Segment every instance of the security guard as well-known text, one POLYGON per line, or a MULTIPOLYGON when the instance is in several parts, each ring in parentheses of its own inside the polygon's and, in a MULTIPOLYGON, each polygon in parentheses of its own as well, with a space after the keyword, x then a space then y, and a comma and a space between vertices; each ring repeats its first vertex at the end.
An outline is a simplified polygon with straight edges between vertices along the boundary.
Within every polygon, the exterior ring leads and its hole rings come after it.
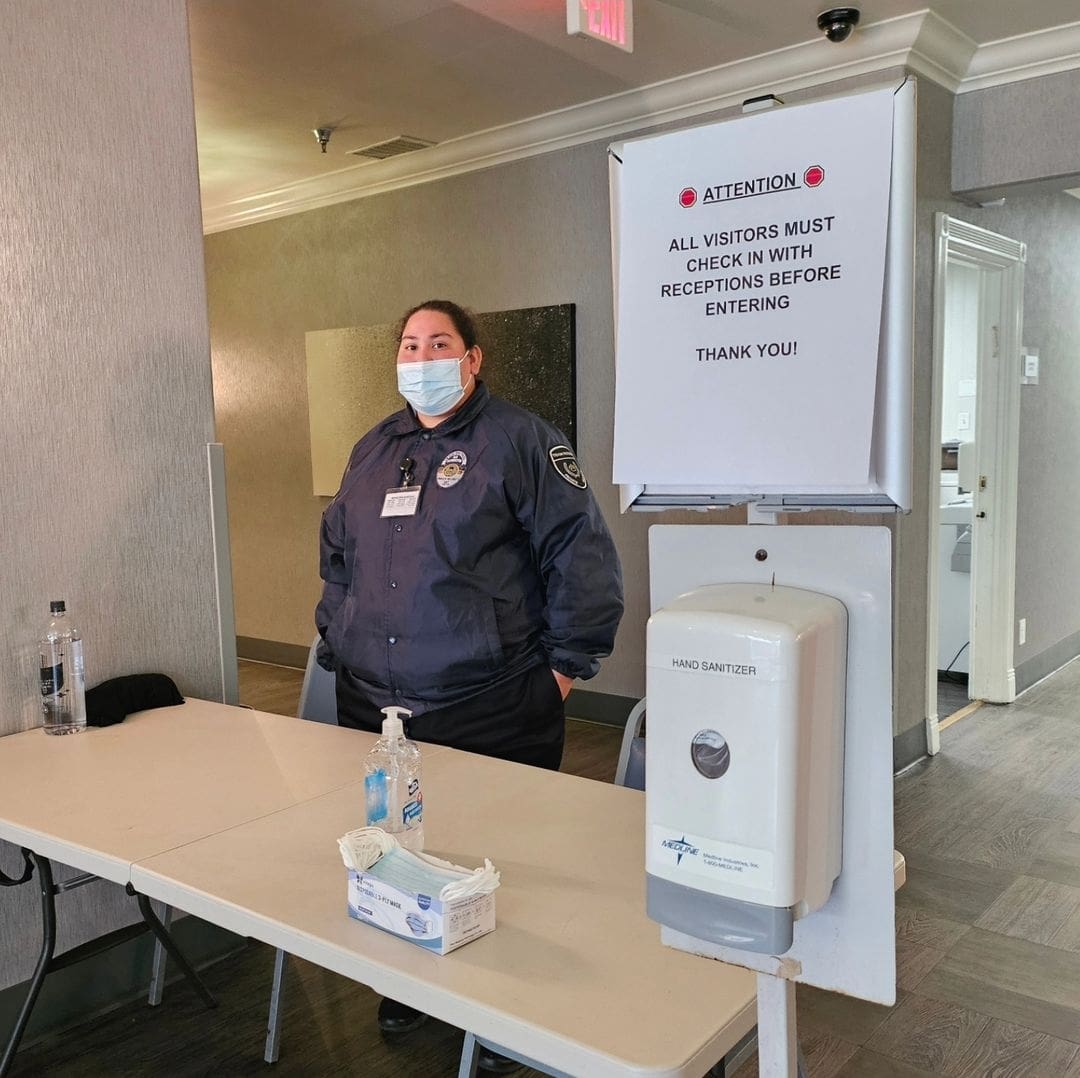
MULTIPOLYGON (((553 769, 560 765, 565 731, 564 701, 574 680, 595 675, 599 659, 610 653, 623 608, 620 564, 610 535, 565 437, 539 417, 495 397, 476 379, 483 359, 471 317, 456 304, 436 299, 413 309, 402 318, 397 365, 399 389, 409 405, 367 433, 354 448, 339 492, 322 517, 320 568, 324 589, 315 617, 325 645, 320 661, 335 669, 339 722, 377 732, 385 705, 398 704, 413 712, 405 727, 408 737, 553 769)), ((426 1020, 421 1012, 388 998, 378 1008, 379 1027, 388 1034, 407 1033, 426 1020)), ((510 1073, 518 1064, 484 1047, 477 1064, 489 1073, 510 1073)))
POLYGON ((355 446, 339 492, 324 514, 321 533, 321 574, 325 585, 315 618, 336 671, 340 723, 377 732, 385 705, 398 704, 414 713, 407 726, 409 737, 557 769, 565 737, 563 702, 574 679, 594 676, 600 658, 610 653, 622 611, 621 573, 614 544, 566 439, 543 419, 492 395, 476 377, 483 359, 471 317, 456 304, 436 299, 411 310, 402 321, 397 365, 399 389, 410 405, 375 427, 355 446))

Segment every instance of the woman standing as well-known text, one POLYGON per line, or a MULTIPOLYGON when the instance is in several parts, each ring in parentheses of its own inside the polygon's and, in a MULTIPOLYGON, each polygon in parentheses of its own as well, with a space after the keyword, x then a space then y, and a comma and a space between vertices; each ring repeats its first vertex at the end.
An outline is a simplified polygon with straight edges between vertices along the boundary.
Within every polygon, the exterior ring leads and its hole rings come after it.
MULTIPOLYGON (((325 588, 316 612, 324 666, 335 671, 340 725, 378 732, 386 705, 400 705, 413 712, 405 728, 408 737, 556 770, 561 762, 565 730, 564 701, 575 679, 592 677, 611 650, 623 609, 621 572, 614 544, 572 450, 560 431, 533 414, 491 395, 478 376, 483 359, 472 318, 454 302, 433 299, 407 312, 400 325, 397 365, 398 387, 408 406, 379 424, 355 445, 338 493, 322 517, 320 569, 325 588)), ((387 1033, 404 1033, 420 1025, 423 1014, 386 998, 379 1007, 379 1025, 387 1033)), ((517 1065, 487 1050, 479 1058, 482 1069, 503 1072, 517 1065)))
POLYGON ((414 713, 407 725, 410 737, 554 769, 560 765, 564 733, 563 702, 574 680, 595 675, 600 658, 610 653, 622 611, 621 572, 613 541, 564 435, 542 419, 492 395, 477 377, 483 358, 471 317, 454 303, 435 300, 413 309, 402 319, 397 362, 399 389, 409 405, 374 428, 355 446, 338 493, 324 514, 321 532, 321 574, 325 585, 315 618, 336 676, 340 724, 379 731, 383 706, 402 705, 414 713))

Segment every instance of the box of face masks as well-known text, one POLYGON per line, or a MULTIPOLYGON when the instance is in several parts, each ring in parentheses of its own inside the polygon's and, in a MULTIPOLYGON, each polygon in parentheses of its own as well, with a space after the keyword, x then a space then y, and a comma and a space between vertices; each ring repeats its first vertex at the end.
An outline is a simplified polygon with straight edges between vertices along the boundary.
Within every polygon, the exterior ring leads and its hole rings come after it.
POLYGON ((495 890, 499 884, 499 874, 489 861, 473 872, 429 855, 416 854, 400 847, 394 838, 377 828, 364 828, 343 837, 338 843, 348 872, 348 915, 418 944, 437 954, 445 954, 495 929, 495 890))

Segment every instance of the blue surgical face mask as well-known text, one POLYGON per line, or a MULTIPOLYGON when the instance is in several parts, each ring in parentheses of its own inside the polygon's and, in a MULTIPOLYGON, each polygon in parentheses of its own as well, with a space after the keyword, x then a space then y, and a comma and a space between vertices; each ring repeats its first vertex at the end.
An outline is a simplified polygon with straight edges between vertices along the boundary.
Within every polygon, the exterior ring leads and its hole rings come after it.
POLYGON ((398 363, 397 368, 398 390, 417 413, 429 416, 442 415, 450 411, 463 399, 468 382, 463 386, 460 379, 460 365, 468 357, 468 351, 462 357, 455 359, 444 359, 398 363))
POLYGON ((460 881, 467 873, 446 871, 425 861, 404 848, 394 848, 385 854, 368 869, 366 873, 405 892, 420 893, 435 897, 439 896, 441 889, 447 884, 460 881))

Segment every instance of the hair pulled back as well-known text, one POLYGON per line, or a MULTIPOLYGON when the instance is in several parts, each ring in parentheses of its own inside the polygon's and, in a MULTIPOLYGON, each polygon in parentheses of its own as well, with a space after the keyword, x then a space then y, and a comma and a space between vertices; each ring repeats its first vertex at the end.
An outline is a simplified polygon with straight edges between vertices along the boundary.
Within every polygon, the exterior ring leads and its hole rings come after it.
POLYGON ((478 337, 473 316, 469 311, 452 301, 441 299, 433 299, 422 302, 409 310, 402 316, 398 326, 397 339, 400 342, 407 324, 413 315, 421 311, 434 311, 444 314, 451 320, 455 329, 464 342, 466 349, 471 349, 478 344, 478 337))

